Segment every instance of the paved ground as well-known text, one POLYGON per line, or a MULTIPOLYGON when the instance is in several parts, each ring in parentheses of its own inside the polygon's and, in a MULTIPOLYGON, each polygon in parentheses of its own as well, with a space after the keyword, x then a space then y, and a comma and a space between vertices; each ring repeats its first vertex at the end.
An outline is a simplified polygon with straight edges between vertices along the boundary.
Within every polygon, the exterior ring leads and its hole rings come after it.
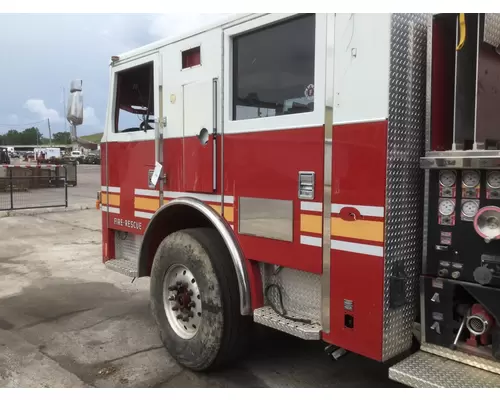
MULTIPOLYGON (((355 355, 348 355, 335 362, 326 356, 321 343, 307 342, 265 329, 255 338, 250 355, 232 368, 216 374, 196 374, 180 368, 169 356, 162 346, 148 307, 148 278, 140 279, 132 283, 130 279, 104 268, 101 263, 100 228, 100 214, 96 209, 51 213, 34 216, 22 215, 0 218, 0 387, 394 387, 399 386, 387 379, 387 367, 355 355)), ((82 166, 79 172, 79 186, 70 194, 74 200, 92 206, 99 186, 98 167, 82 166)))

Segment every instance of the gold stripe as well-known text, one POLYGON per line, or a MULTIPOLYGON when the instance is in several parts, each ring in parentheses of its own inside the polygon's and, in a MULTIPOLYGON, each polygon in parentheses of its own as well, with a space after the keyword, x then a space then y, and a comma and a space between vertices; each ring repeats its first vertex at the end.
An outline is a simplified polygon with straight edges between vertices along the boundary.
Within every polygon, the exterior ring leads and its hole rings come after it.
MULTIPOLYGON (((224 209, 224 216, 227 222, 232 222, 234 221, 234 208, 230 206, 226 206, 225 204, 224 209)), ((220 215, 221 215, 221 206, 219 205, 214 205, 210 204, 211 207, 220 215)))
POLYGON ((317 215, 301 214, 300 219, 300 228, 302 232, 312 233, 317 234, 322 234, 322 215, 317 215))
MULTIPOLYGON (((346 221, 338 217, 331 217, 331 235, 335 236, 380 242, 384 242, 384 221, 370 221, 366 220, 346 221)), ((322 217, 317 215, 301 214, 300 217, 300 230, 303 232, 317 234, 322 234, 322 217)))
MULTIPOLYGON (((134 205, 135 209, 151 211, 155 212, 159 207, 159 198, 135 197, 134 201, 134 205)), ((234 207, 225 205, 224 208, 225 219, 229 222, 234 222, 234 207)), ((221 205, 215 205, 209 204, 220 216, 221 212, 221 205)), ((168 203, 168 200, 164 199, 164 204, 168 203)))
POLYGON ((347 221, 337 217, 333 217, 331 224, 331 236, 339 236, 356 239, 366 240, 380 242, 384 242, 384 222, 380 221, 369 221, 365 220, 347 221))
POLYGON ((120 205, 120 195, 118 194, 101 193, 101 204, 104 205, 108 205, 108 199, 109 201, 109 205, 111 206, 115 206, 119 207, 120 205))
POLYGON ((154 212, 158 210, 159 206, 159 198, 151 198, 139 197, 135 197, 134 201, 134 205, 135 209, 145 210, 154 212))

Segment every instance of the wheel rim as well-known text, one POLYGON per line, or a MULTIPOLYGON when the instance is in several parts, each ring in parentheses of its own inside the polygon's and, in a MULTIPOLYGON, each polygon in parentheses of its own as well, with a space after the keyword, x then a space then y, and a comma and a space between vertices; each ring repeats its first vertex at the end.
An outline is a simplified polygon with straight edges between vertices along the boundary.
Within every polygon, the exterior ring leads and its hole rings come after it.
POLYGON ((183 339, 190 339, 195 336, 200 326, 202 317, 202 308, 200 291, 196 280, 191 272, 186 266, 178 264, 173 264, 166 272, 163 283, 163 294, 164 306, 167 319, 174 332, 183 339))

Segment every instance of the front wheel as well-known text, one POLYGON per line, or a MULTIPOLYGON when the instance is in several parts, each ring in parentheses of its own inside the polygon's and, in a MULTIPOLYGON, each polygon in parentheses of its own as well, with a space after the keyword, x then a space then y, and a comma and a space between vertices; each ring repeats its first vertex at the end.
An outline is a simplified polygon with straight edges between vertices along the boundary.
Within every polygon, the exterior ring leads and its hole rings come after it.
POLYGON ((158 325, 162 341, 170 354, 182 365, 194 371, 205 371, 220 367, 235 359, 246 347, 250 322, 248 318, 240 316, 238 285, 234 266, 226 247, 218 232, 209 228, 196 228, 175 232, 165 238, 158 248, 153 262, 150 285, 151 306, 153 315, 158 325))

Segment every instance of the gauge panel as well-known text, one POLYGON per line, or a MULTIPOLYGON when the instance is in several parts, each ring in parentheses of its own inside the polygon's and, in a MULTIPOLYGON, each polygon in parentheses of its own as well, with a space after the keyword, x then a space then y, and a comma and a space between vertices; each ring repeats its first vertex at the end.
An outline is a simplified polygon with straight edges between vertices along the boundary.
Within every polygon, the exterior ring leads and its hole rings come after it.
POLYGON ((490 188, 495 189, 500 189, 500 171, 490 171, 487 175, 487 183, 490 188))
POLYGON ((444 171, 440 171, 439 177, 439 181, 443 187, 452 187, 456 182, 456 174, 454 171, 450 170, 442 170, 444 171))
POLYGON ((474 170, 464 170, 462 173, 462 183, 465 187, 470 188, 474 188, 479 185, 480 181, 480 175, 478 171, 474 170))
POLYGON ((479 202, 478 200, 474 200, 464 199, 463 201, 462 199, 461 212, 461 219, 465 221, 472 221, 476 215, 479 209, 479 202))
POLYGON ((454 200, 450 199, 442 199, 439 203, 439 211, 440 215, 445 216, 449 216, 453 214, 455 208, 455 204, 454 200))

